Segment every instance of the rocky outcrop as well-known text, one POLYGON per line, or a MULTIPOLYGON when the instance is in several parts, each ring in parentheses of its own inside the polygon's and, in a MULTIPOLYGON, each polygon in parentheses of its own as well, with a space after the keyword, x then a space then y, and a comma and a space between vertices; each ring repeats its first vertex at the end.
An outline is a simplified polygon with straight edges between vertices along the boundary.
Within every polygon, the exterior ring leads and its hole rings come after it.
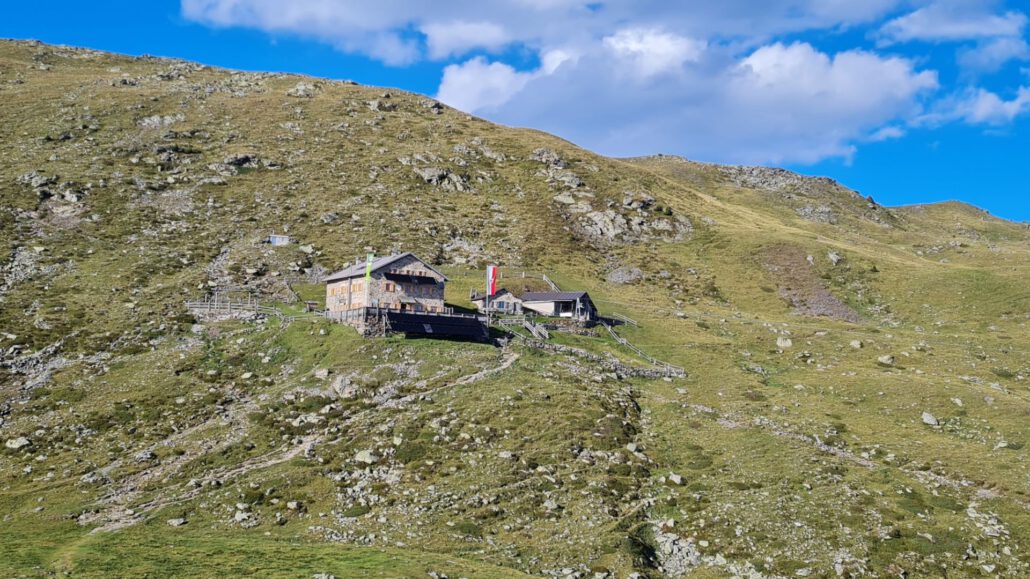
POLYGON ((429 184, 447 191, 460 192, 471 192, 473 189, 465 177, 446 169, 438 167, 427 167, 423 168, 415 168, 414 171, 422 180, 429 184))
POLYGON ((660 239, 672 241, 685 239, 693 232, 693 224, 684 216, 670 217, 658 217, 651 214, 631 214, 627 215, 613 209, 608 209, 601 211, 588 211, 572 223, 574 231, 591 240, 605 245, 626 244, 655 239, 660 239))
POLYGON ((784 169, 767 167, 726 165, 718 167, 720 172, 740 187, 770 191, 794 191, 809 194, 817 194, 829 191, 844 192, 857 196, 856 192, 840 185, 837 181, 829 178, 804 176, 784 169))

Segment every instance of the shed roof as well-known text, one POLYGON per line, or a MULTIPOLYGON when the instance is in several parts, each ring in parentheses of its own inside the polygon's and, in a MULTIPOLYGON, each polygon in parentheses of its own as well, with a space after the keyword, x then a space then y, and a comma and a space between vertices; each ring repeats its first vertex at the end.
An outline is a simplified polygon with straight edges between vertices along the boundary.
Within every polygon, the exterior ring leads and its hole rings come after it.
POLYGON ((569 301, 585 298, 589 300, 588 292, 582 291, 566 291, 562 292, 527 292, 520 297, 525 302, 569 301))
MULTIPOLYGON (((374 259, 372 265, 372 271, 375 272, 400 260, 407 257, 413 257, 419 261, 428 268, 442 277, 447 281, 447 277, 420 258, 410 252, 395 254, 374 259)), ((324 278, 322 282, 328 282, 357 277, 364 276, 366 266, 366 262, 361 262, 349 266, 324 278)))

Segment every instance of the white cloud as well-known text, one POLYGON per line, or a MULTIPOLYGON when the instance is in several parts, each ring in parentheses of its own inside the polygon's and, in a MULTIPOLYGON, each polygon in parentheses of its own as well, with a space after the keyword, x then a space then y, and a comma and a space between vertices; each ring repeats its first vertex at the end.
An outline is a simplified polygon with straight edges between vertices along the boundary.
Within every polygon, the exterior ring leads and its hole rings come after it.
POLYGON ((1008 36, 1020 36, 1027 22, 1026 14, 1015 11, 1010 11, 1003 14, 994 14, 989 11, 991 3, 949 0, 951 1, 938 1, 890 21, 882 27, 881 33, 886 41, 902 42, 915 40, 934 41, 957 41, 1008 36))
POLYGON ((1023 38, 1007 37, 1002 37, 985 42, 975 47, 961 50, 958 54, 958 62, 961 67, 967 70, 990 73, 998 71, 1008 62, 1014 60, 1030 60, 1030 46, 1023 38))
POLYGON ((620 80, 628 71, 614 64, 603 43, 554 69, 519 73, 502 64, 477 59, 449 68, 440 89, 441 99, 508 124, 532 126, 555 133, 605 153, 620 156, 647 154, 659 151, 675 152, 703 160, 752 163, 814 162, 827 157, 850 157, 857 142, 895 137, 898 130, 884 128, 920 114, 920 96, 937 88, 936 73, 915 70, 910 61, 851 50, 830 57, 807 44, 774 44, 757 49, 740 61, 708 50, 676 75, 640 78, 635 90, 626 89, 620 80), (518 91, 506 98, 496 95, 513 89, 518 91))
POLYGON ((871 134, 864 140, 867 142, 882 142, 903 137, 907 132, 899 126, 885 126, 871 134))
POLYGON ((997 126, 1009 124, 1017 117, 1030 111, 1030 86, 1024 86, 1019 89, 1015 97, 1010 100, 1005 100, 995 93, 981 88, 971 92, 956 103, 954 109, 951 114, 971 124, 997 126))
POLYGON ((537 50, 595 40, 615 34, 619 29, 665 29, 682 38, 731 40, 743 46, 758 46, 772 35, 856 25, 882 16, 905 0, 762 0, 736 0, 672 2, 665 0, 611 0, 601 3, 585 0, 449 0, 445 2, 426 2, 422 0, 381 0, 372 3, 352 0, 180 0, 184 18, 213 26, 254 28, 277 34, 291 34, 318 39, 345 51, 369 55, 391 64, 405 64, 425 57, 440 58, 478 49, 493 50, 512 42, 537 50))
POLYGON ((445 23, 437 22, 423 25, 421 31, 425 34, 430 58, 439 59, 460 55, 477 48, 482 48, 493 50, 503 47, 509 40, 503 27, 495 23, 482 21, 478 22, 471 22, 459 20, 445 23))
POLYGON ((507 64, 500 62, 488 62, 484 57, 475 57, 463 63, 448 65, 445 69, 437 95, 438 99, 458 109, 471 112, 488 113, 496 110, 516 97, 528 83, 534 79, 554 74, 566 63, 574 63, 577 59, 576 55, 560 50, 552 50, 542 56, 539 68, 533 71, 519 71, 507 64))
POLYGON ((677 71, 687 62, 697 62, 706 48, 706 42, 673 34, 655 29, 631 28, 619 31, 603 39, 604 46, 612 52, 616 58, 628 61, 634 73, 643 77, 649 77, 658 74, 677 71))
POLYGON ((477 57, 460 64, 447 65, 437 95, 438 99, 456 108, 467 111, 488 112, 496 109, 516 96, 533 77, 534 73, 520 72, 509 65, 499 62, 488 62, 482 57, 477 57))

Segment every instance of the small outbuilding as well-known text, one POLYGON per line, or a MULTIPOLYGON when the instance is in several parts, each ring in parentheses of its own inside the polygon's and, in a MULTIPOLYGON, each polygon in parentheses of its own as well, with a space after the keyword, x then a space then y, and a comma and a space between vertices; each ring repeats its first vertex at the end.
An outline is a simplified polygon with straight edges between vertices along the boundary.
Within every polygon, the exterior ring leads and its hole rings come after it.
POLYGON ((527 292, 521 296, 522 308, 524 312, 534 312, 540 315, 553 317, 568 318, 583 322, 596 320, 598 316, 596 307, 586 291, 574 291, 558 292, 527 292))
MULTIPOLYGON (((489 309, 491 313, 512 314, 517 314, 522 313, 522 299, 515 295, 503 287, 490 297, 489 304, 489 309)), ((472 294, 471 301, 478 311, 485 313, 487 307, 485 294, 472 294)))
POLYGON ((273 246, 285 246, 290 244, 291 239, 288 235, 276 234, 272 234, 268 236, 267 242, 273 246))

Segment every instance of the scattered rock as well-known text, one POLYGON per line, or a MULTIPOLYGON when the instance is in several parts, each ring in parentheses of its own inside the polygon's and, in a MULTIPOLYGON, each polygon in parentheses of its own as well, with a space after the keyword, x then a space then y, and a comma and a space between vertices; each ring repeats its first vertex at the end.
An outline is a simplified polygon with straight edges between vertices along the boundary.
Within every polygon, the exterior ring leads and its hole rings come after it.
POLYGON ((182 113, 175 113, 177 114, 164 116, 156 115, 142 118, 137 121, 137 125, 146 129, 156 129, 165 127, 176 123, 185 121, 185 115, 182 113))
POLYGON ((790 348, 793 346, 793 342, 791 338, 783 336, 778 336, 776 342, 777 348, 781 349, 781 350, 790 348))
POLYGON ((423 108, 429 109, 432 114, 442 114, 444 107, 440 102, 428 98, 424 98, 419 100, 419 105, 423 108))
POLYGON ((369 109, 374 112, 388 112, 396 110, 396 105, 388 100, 377 99, 368 102, 367 104, 369 109))
POLYGON ((923 423, 927 425, 934 426, 939 426, 939 422, 937 418, 932 414, 928 412, 923 412, 921 418, 923 423))
POLYGON ((893 355, 882 355, 877 358, 878 364, 885 367, 891 367, 895 366, 896 360, 893 355))
POLYGON ((166 521, 169 526, 175 527, 179 527, 187 524, 187 520, 184 518, 174 518, 166 521))
POLYGON ((24 437, 19 437, 7 440, 5 443, 6 448, 14 450, 19 450, 31 446, 32 442, 28 438, 24 437))
POLYGON ((370 450, 365 449, 358 452, 355 456, 354 460, 357 462, 370 465, 376 463, 380 458, 370 450))
POLYGON ((643 278, 643 274, 640 268, 627 266, 622 266, 608 273, 605 280, 613 284, 619 285, 635 283, 639 281, 643 278))
POLYGON ((309 98, 313 97, 316 91, 316 86, 311 83, 303 81, 299 81, 294 87, 287 91, 288 96, 300 98, 309 98))
POLYGON ((471 191, 472 189, 466 178, 449 170, 437 167, 428 167, 424 168, 414 168, 415 173, 427 183, 441 188, 448 191, 467 192, 471 191))
POLYGON ((567 166, 565 162, 558 153, 551 149, 545 148, 537 148, 532 153, 529 158, 531 160, 537 161, 556 168, 564 168, 567 166))

